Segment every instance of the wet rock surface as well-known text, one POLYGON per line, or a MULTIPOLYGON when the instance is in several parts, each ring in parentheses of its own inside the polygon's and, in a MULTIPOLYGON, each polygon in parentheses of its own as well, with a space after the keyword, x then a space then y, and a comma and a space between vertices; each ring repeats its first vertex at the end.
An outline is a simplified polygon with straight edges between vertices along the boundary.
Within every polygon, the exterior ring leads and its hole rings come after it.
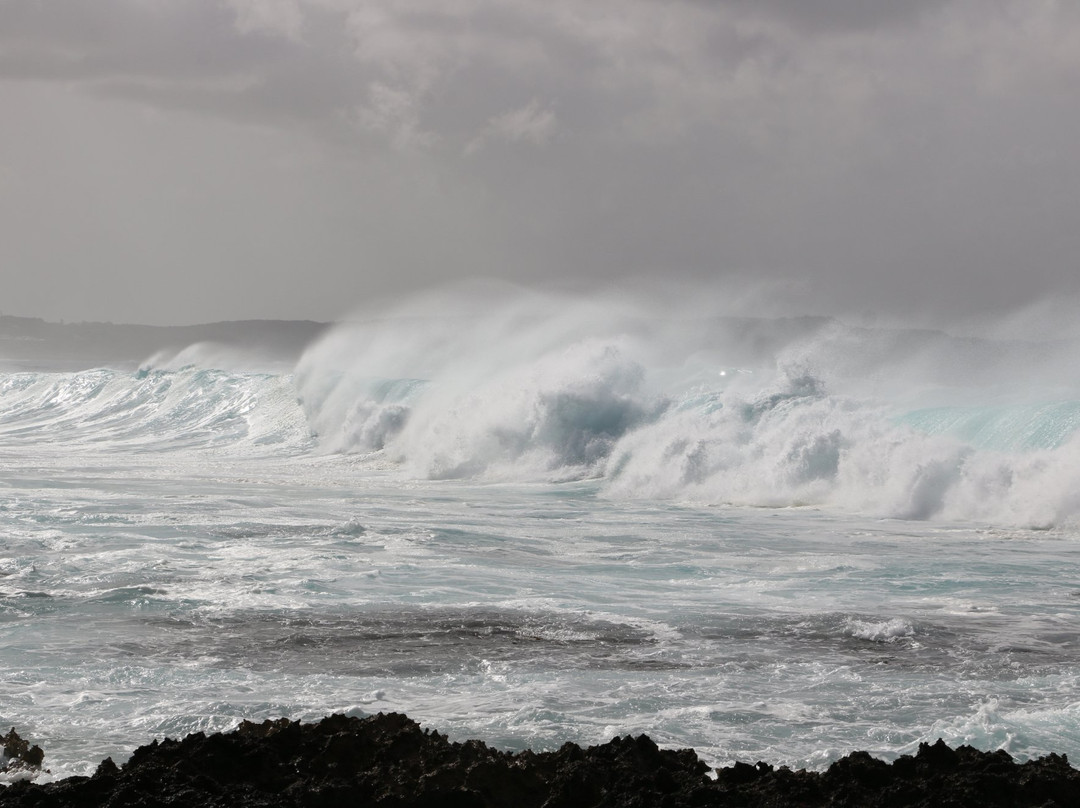
POLYGON ((47 784, 17 782, 0 791, 0 806, 201 806, 337 806, 348 805, 542 808, 616 806, 679 808, 683 806, 930 806, 1080 806, 1080 774, 1059 754, 1019 764, 1004 752, 984 753, 966 746, 953 750, 940 741, 889 765, 861 751, 844 757, 822 773, 742 763, 716 771, 716 780, 692 750, 660 750, 647 736, 619 738, 587 749, 570 743, 551 753, 503 753, 475 740, 455 744, 437 732, 424 730, 403 714, 382 714, 361 719, 335 715, 310 725, 286 720, 246 723, 230 733, 207 735, 201 733, 140 747, 121 768, 106 758, 92 777, 75 777, 47 784))
POLYGON ((0 771, 9 774, 24 774, 28 779, 40 772, 44 756, 43 750, 38 745, 32 745, 27 741, 20 737, 15 728, 11 728, 7 734, 0 736, 0 771))

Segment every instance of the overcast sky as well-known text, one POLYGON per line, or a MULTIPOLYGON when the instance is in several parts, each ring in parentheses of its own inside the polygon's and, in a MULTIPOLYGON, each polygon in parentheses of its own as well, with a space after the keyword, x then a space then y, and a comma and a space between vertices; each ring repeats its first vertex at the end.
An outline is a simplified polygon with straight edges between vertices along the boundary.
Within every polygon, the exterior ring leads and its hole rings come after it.
POLYGON ((0 0, 0 312, 52 319, 176 323, 248 318, 332 319, 371 299, 474 275, 503 278, 531 285, 625 285, 637 278, 760 279, 804 296, 806 309, 956 317, 1080 292, 1080 8, 1075 0, 104 0, 0 0))

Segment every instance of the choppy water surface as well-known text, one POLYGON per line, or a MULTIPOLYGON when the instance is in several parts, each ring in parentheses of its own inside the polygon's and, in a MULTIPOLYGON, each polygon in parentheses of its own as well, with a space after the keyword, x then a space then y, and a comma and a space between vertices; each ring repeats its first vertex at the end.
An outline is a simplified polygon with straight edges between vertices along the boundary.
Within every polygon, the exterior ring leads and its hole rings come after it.
POLYGON ((1057 751, 1080 757, 1080 562, 1075 405, 1057 389, 1055 403, 902 399, 880 384, 859 393, 822 374, 709 363, 708 357, 663 362, 630 339, 571 338, 500 347, 483 375, 426 353, 434 367, 403 367, 393 379, 379 363, 355 367, 373 342, 338 363, 340 333, 308 354, 295 374, 180 367, 54 373, 24 371, 0 376, 0 721, 44 746, 54 776, 89 772, 104 755, 122 756, 153 737, 232 728, 240 719, 399 710, 444 731, 513 748, 601 742, 616 734, 647 732, 663 745, 692 746, 713 763, 741 760, 820 766, 857 747, 887 757, 939 737, 1028 756, 1057 751))

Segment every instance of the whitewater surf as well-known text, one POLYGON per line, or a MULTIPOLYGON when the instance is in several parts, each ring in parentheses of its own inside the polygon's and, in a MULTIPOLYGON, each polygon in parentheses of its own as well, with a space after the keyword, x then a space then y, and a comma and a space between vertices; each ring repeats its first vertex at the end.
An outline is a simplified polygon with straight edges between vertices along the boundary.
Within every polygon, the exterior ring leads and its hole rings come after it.
POLYGON ((1080 588, 1077 583, 1080 506, 1080 381, 1070 369, 1076 344, 851 325, 824 318, 759 318, 666 312, 623 302, 512 295, 479 299, 471 295, 432 296, 360 315, 312 338, 297 363, 257 360, 225 339, 76 371, 22 361, 0 374, 0 721, 47 748, 53 777, 84 773, 106 754, 119 760, 148 738, 233 728, 240 720, 398 710, 432 726, 513 750, 645 732, 661 744, 692 747, 714 764, 748 759, 819 768, 855 748, 892 758, 938 738, 1029 757, 1052 751, 1080 755, 1080 588))

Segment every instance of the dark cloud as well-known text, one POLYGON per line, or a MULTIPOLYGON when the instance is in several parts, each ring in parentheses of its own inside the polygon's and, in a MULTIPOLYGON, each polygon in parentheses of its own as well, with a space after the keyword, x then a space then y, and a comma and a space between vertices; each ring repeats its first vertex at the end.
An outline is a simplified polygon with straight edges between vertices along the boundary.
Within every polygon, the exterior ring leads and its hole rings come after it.
POLYGON ((105 77, 163 77, 172 79, 213 77, 241 69, 261 60, 268 43, 236 36, 232 16, 223 6, 203 0, 187 3, 140 3, 127 0, 102 0, 92 3, 60 0, 53 2, 19 2, 0 4, 0 44, 3 48, 0 75, 7 77, 64 79, 84 81, 105 77))
POLYGON ((202 0, 148 4, 114 0, 91 4, 58 0, 54 3, 20 3, 0 5, 0 78, 11 80, 52 80, 83 87, 84 91, 128 99, 153 106, 190 110, 239 121, 273 123, 324 121, 358 97, 364 81, 341 30, 340 15, 309 14, 309 29, 319 37, 316 46, 302 46, 279 36, 241 33, 236 26, 236 14, 222 3, 202 0))
POLYGON ((893 0, 719 0, 724 4, 742 11, 768 14, 802 29, 816 32, 869 30, 900 25, 914 25, 929 11, 941 8, 948 4, 949 0, 904 0, 900 3, 893 0))
POLYGON ((0 152, 6 224, 0 225, 0 261, 26 268, 8 292, 32 314, 51 301, 43 280, 91 266, 103 289, 81 276, 82 292, 54 310, 69 318, 80 303, 112 319, 159 317, 180 320, 250 316, 331 317, 359 298, 471 274, 490 274, 532 282, 616 283, 632 275, 705 279, 740 275, 799 284, 814 306, 948 311, 996 309, 1033 297, 1078 291, 1072 257, 1080 252, 1079 110, 1073 101, 1080 74, 1080 15, 1074 8, 1028 0, 883 2, 770 0, 717 2, 460 0, 361 3, 348 0, 190 0, 70 2, 0 4, 0 88, 13 121, 0 152), (184 274, 220 289, 220 295, 159 291, 184 274))

